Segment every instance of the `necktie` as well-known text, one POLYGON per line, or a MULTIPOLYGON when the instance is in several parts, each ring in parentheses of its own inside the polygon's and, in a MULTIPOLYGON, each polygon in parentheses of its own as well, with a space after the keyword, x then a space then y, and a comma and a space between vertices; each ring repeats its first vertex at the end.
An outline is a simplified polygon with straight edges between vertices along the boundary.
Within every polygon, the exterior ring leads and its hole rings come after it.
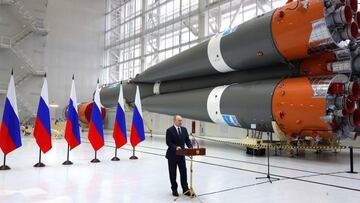
POLYGON ((180 128, 177 128, 178 132, 178 135, 182 135, 181 134, 180 128))

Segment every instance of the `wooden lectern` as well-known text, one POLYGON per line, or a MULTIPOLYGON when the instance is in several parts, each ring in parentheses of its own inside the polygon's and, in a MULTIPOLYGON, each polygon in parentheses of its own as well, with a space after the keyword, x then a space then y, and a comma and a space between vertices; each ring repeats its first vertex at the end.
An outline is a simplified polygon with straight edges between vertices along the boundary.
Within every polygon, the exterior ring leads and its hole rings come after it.
MULTIPOLYGON (((181 155, 190 157, 190 186, 188 191, 184 192, 184 194, 188 192, 190 193, 190 198, 198 197, 194 191, 192 183, 193 169, 193 156, 202 156, 206 155, 206 149, 204 148, 191 148, 189 149, 180 149, 176 151, 176 155, 181 155)), ((181 197, 179 197, 174 200, 175 201, 177 200, 181 197)), ((199 201, 201 202, 200 198, 199 201)))
POLYGON ((189 157, 191 158, 193 156, 204 156, 206 153, 206 149, 204 148, 190 148, 186 149, 182 149, 176 150, 176 155, 190 156, 189 157))

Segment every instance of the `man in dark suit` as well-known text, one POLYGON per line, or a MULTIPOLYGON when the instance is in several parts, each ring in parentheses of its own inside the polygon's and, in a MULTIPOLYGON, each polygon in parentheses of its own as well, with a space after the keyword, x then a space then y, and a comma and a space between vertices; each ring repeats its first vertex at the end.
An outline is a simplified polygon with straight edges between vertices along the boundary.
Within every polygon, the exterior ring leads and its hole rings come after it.
POLYGON ((184 149, 186 144, 188 148, 193 148, 189 138, 189 135, 186 128, 182 126, 182 117, 179 115, 174 115, 174 125, 167 129, 166 134, 166 143, 168 147, 166 154, 166 158, 168 159, 168 166, 172 192, 173 196, 179 196, 177 189, 178 186, 176 181, 177 167, 179 167, 180 174, 181 180, 181 184, 184 194, 189 196, 190 194, 188 185, 187 180, 187 172, 185 160, 185 156, 180 156, 176 155, 176 150, 184 149))

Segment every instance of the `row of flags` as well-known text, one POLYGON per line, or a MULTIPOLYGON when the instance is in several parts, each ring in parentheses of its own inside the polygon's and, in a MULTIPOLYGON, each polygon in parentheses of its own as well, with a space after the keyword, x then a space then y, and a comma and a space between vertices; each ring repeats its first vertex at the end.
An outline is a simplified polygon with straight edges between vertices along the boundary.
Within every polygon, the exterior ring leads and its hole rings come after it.
MULTIPOLYGON (((104 136, 102 124, 101 106, 100 99, 100 89, 101 88, 97 87, 94 96, 93 108, 90 120, 88 138, 91 144, 95 151, 99 150, 100 148, 104 146, 104 136)), ((122 84, 120 84, 119 94, 115 119, 114 125, 113 136, 115 143, 115 148, 119 148, 127 143, 126 126, 125 112, 124 103, 123 91, 122 84)), ((136 91, 134 109, 133 118, 130 136, 130 142, 133 148, 134 148, 141 142, 145 139, 144 125, 143 120, 141 103, 139 87, 137 85, 136 91)))
MULTIPOLYGON (((4 154, 4 161, 7 154, 16 149, 22 146, 21 138, 19 117, 18 113, 14 79, 12 71, 8 88, 6 100, 4 108, 3 117, 0 129, 0 147, 4 154)), ((52 148, 49 103, 47 79, 45 75, 40 97, 33 134, 40 149, 44 154, 52 148)), ((78 109, 74 76, 73 75, 69 103, 67 112, 65 132, 64 137, 68 144, 71 150, 81 144, 78 109)), ((104 136, 101 112, 100 93, 99 81, 95 92, 92 111, 89 126, 88 138, 95 152, 104 146, 104 136)), ((127 143, 126 124, 124 102, 122 85, 120 85, 120 89, 114 126, 113 136, 116 148, 120 148, 127 143)), ((141 141, 145 140, 144 126, 142 112, 139 88, 137 86, 136 93, 133 120, 131 130, 130 139, 131 145, 135 148, 141 141)))

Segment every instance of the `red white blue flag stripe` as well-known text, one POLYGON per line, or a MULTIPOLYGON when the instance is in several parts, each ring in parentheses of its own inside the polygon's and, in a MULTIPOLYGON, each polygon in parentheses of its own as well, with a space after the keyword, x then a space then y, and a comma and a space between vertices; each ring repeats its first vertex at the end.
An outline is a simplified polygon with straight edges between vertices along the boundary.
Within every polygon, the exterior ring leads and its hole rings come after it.
POLYGON ((130 141, 132 146, 134 147, 145 139, 144 125, 143 120, 142 112, 142 108, 141 104, 139 87, 137 86, 135 98, 135 102, 133 116, 132 124, 131 129, 130 141))
POLYGON ((80 133, 78 113, 77 102, 75 83, 74 79, 73 78, 72 83, 70 97, 67 113, 66 123, 65 134, 64 136, 71 149, 72 149, 81 144, 80 133))
POLYGON ((41 92, 41 94, 38 107, 37 114, 35 122, 34 131, 33 133, 37 143, 43 153, 45 153, 49 151, 52 147, 51 136, 50 115, 49 106, 48 93, 48 89, 47 80, 45 76, 41 92))
POLYGON ((101 107, 99 91, 100 93, 100 90, 99 85, 98 85, 95 92, 91 116, 89 126, 88 138, 92 146, 95 151, 99 150, 100 148, 104 146, 104 137, 102 121, 101 107))
POLYGON ((117 106, 115 122, 114 124, 113 137, 115 141, 116 148, 120 148, 121 147, 127 143, 126 127, 125 112, 123 98, 123 93, 122 84, 120 84, 120 88, 117 106))
POLYGON ((13 76, 12 74, 10 80, 8 87, 7 95, 5 103, 4 109, 1 126, 0 129, 0 147, 3 152, 5 155, 14 150, 22 146, 20 129, 18 112, 17 105, 15 87, 13 76))

